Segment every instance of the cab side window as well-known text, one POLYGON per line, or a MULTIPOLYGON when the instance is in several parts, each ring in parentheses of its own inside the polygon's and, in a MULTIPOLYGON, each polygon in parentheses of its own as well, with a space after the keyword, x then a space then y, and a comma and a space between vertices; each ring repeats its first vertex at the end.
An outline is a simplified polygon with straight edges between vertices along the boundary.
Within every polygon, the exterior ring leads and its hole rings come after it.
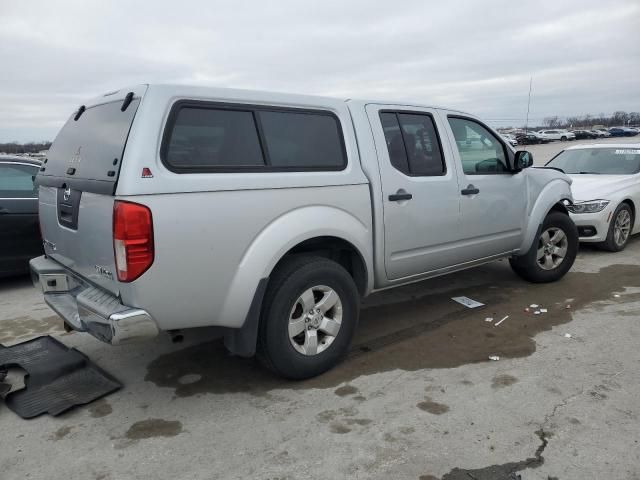
POLYGON ((390 160, 393 167, 408 176, 440 176, 446 174, 446 168, 442 151, 432 117, 427 114, 395 112, 381 112, 380 117, 384 132, 390 160))
POLYGON ((174 171, 187 173, 204 172, 247 171, 259 172, 276 171, 338 171, 346 168, 347 158, 339 118, 327 110, 308 110, 253 105, 219 105, 213 102, 177 102, 173 108, 166 128, 161 155, 163 162, 174 171))
POLYGON ((509 172, 506 152, 504 144, 492 133, 482 125, 474 120, 458 117, 449 117, 449 123, 454 135, 455 141, 462 163, 464 174, 472 175, 500 174, 509 172))

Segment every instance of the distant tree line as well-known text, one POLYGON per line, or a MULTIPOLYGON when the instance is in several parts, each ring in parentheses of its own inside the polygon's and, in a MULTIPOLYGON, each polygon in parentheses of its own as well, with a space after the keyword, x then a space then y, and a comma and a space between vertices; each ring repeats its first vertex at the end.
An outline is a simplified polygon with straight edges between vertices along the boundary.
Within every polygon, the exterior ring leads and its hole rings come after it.
POLYGON ((51 141, 32 142, 24 143, 15 142, 0 143, 0 152, 4 153, 13 154, 18 154, 37 153, 43 150, 48 150, 51 145, 51 141))
POLYGON ((603 113, 596 115, 587 114, 582 116, 572 116, 566 117, 552 116, 543 118, 543 126, 549 128, 571 128, 590 127, 594 125, 604 125, 608 127, 634 125, 640 125, 640 112, 632 112, 628 113, 624 111, 617 111, 608 116, 603 113))

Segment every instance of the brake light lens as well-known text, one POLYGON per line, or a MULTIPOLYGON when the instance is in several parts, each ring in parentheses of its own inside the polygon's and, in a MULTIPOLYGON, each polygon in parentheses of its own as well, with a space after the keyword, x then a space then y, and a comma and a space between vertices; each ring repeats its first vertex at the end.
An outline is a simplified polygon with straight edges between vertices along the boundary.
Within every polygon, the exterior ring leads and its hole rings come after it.
POLYGON ((152 264, 154 259, 153 228, 152 216, 149 208, 143 205, 122 201, 115 201, 113 216, 113 240, 115 260, 118 280, 124 282, 130 282, 141 276, 152 264))

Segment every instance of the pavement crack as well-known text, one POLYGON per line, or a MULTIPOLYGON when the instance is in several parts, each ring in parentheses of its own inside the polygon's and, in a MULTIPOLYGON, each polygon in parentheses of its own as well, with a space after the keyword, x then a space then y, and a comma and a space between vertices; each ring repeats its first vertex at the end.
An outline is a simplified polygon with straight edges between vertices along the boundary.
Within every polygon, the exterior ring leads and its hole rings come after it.
POLYGON ((540 442, 533 456, 521 461, 495 465, 473 470, 456 468, 453 469, 442 477, 442 480, 511 480, 520 478, 521 476, 516 473, 526 469, 535 469, 543 465, 545 461, 544 454, 548 446, 552 434, 549 430, 549 424, 553 418, 557 415, 560 410, 568 405, 575 399, 583 395, 587 388, 583 386, 580 391, 574 394, 570 395, 553 405, 550 413, 546 414, 542 422, 538 424, 538 428, 534 434, 539 438, 540 442))
POLYGON ((580 391, 565 398, 559 403, 555 404, 551 412, 544 417, 544 421, 539 425, 541 430, 544 430, 545 426, 549 423, 550 420, 556 416, 558 410, 566 406, 570 403, 575 399, 583 395, 587 388, 583 386, 580 391))

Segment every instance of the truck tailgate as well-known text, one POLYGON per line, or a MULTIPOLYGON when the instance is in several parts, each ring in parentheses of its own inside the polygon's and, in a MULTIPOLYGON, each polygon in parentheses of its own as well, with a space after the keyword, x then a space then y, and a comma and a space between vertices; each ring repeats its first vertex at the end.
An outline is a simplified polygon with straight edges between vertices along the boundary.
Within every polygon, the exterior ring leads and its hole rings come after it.
MULTIPOLYGON (((78 196, 79 205, 71 208, 78 208, 76 229, 60 224, 58 197, 61 189, 53 187, 41 186, 39 193, 39 203, 40 221, 46 255, 79 275, 117 295, 118 291, 112 236, 112 221, 114 197, 87 192, 81 192, 78 196)), ((62 199, 64 199, 64 190, 62 190, 62 199)))

